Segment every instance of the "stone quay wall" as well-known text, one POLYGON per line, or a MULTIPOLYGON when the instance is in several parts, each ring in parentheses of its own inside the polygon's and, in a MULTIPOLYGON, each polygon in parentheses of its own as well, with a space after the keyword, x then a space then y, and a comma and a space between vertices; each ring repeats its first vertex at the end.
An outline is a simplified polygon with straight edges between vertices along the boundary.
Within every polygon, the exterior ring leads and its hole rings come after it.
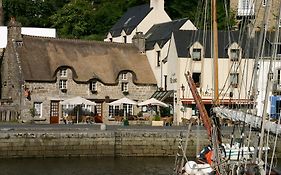
MULTIPOLYGON (((46 157, 77 157, 110 156, 171 156, 175 156, 178 151, 179 140, 185 141, 187 133, 187 130, 167 130, 163 129, 155 130, 141 130, 119 129, 117 130, 103 130, 81 131, 62 131, 58 130, 52 131, 18 131, 0 132, 0 158, 46 157)), ((187 145, 187 150, 186 155, 189 157, 195 157, 202 147, 208 144, 207 136, 205 131, 193 131, 189 135, 187 145)), ((281 158, 281 150, 280 145, 281 143, 280 138, 277 144, 276 155, 277 158, 281 158)), ((227 138, 223 138, 224 141, 229 141, 229 137, 227 138)))
MULTIPOLYGON (((108 131, 96 130, 98 131, 84 132, 52 132, 48 131, 48 133, 35 131, 23 132, 0 132, 0 158, 11 158, 34 157, 74 157, 97 156, 175 156, 178 150, 179 141, 182 134, 185 141, 186 131, 171 131, 159 130, 155 131, 133 130, 122 130, 108 131)), ((195 135, 190 133, 187 149, 187 156, 195 156, 197 144, 195 135)), ((203 133, 200 136, 200 143, 207 142, 203 133)))

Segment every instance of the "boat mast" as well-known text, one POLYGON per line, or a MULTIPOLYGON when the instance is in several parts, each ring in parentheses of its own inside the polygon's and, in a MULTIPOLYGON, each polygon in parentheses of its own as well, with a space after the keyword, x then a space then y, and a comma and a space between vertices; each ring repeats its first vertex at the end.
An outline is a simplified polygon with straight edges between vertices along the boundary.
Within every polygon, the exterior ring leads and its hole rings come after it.
POLYGON ((219 98, 218 81, 218 37, 217 20, 217 11, 216 7, 217 5, 216 0, 212 0, 212 13, 213 35, 212 34, 213 42, 213 60, 214 66, 213 64, 214 74, 214 97, 213 102, 216 107, 219 103, 219 98))

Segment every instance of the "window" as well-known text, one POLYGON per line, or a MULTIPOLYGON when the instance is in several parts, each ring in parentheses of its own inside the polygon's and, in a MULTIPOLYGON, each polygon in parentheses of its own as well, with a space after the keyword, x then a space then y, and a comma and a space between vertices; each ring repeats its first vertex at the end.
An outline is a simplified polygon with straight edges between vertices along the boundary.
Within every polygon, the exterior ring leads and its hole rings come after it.
POLYGON ((123 104, 124 114, 124 116, 128 116, 133 115, 133 108, 132 104, 123 104))
POLYGON ((195 61, 200 61, 201 59, 201 49, 193 49, 192 55, 192 59, 195 61))
POLYGON ((128 92, 128 83, 127 82, 123 82, 121 86, 122 92, 128 92))
POLYGON ((160 58, 161 54, 160 51, 156 51, 156 66, 159 67, 160 65, 160 58))
POLYGON ((67 69, 61 69, 60 72, 60 77, 67 77, 67 69))
POLYGON ((201 86, 200 85, 201 73, 193 73, 192 76, 192 78, 197 88, 201 86))
POLYGON ((238 61, 239 59, 239 51, 240 53, 239 49, 231 49, 230 52, 230 57, 231 61, 238 61))
POLYGON ((112 117, 120 115, 119 114, 119 106, 114 106, 110 105, 109 108, 109 116, 112 117))
POLYGON ((267 2, 267 0, 262 0, 262 5, 265 6, 266 6, 267 2))
POLYGON ((35 117, 40 117, 38 118, 42 117, 42 102, 34 102, 34 113, 35 117))
POLYGON ((62 89, 67 89, 67 80, 60 80, 59 83, 59 88, 62 89))
POLYGON ((97 82, 96 81, 92 81, 90 84, 90 91, 96 92, 97 90, 97 82))
POLYGON ((238 80, 239 74, 237 73, 231 73, 230 76, 230 85, 235 88, 239 87, 238 86, 238 80))
POLYGON ((122 80, 127 80, 127 73, 122 73, 122 80))
POLYGON ((124 43, 127 43, 127 36, 123 36, 123 39, 124 43))
POLYGON ((281 81, 281 69, 278 69, 277 72, 277 84, 280 85, 281 81))
POLYGON ((109 38, 110 42, 113 42, 113 38, 109 38))
POLYGON ((245 16, 254 15, 254 0, 239 0, 238 5, 238 15, 241 16, 245 16))
POLYGON ((279 55, 280 57, 281 53, 281 44, 277 44, 277 55, 279 55))

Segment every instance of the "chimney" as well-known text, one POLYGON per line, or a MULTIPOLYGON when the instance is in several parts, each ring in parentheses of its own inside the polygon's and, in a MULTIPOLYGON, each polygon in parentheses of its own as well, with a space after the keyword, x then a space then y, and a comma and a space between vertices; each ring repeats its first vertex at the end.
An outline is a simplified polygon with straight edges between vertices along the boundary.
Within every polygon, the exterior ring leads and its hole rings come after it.
POLYGON ((22 40, 21 31, 21 24, 19 22, 18 23, 14 17, 12 17, 9 22, 8 25, 8 42, 13 40, 16 41, 20 41, 22 40))
POLYGON ((4 26, 4 13, 2 4, 2 0, 0 0, 0 26, 4 26))
POLYGON ((138 48, 141 53, 145 53, 145 38, 143 32, 137 32, 136 35, 134 35, 132 39, 132 43, 138 48))
POLYGON ((156 10, 163 10, 164 12, 164 0, 150 0, 150 7, 155 9, 156 10))

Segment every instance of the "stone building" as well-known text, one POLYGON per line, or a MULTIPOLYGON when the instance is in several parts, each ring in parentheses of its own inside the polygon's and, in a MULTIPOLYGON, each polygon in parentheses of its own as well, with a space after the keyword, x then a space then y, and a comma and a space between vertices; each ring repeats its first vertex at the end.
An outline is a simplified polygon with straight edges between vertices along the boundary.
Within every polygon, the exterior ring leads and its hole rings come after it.
MULTIPOLYGON (((138 51, 138 49, 132 44, 127 44, 104 42, 61 39, 21 35, 21 25, 13 19, 9 22, 8 29, 8 43, 2 60, 1 71, 2 86, 1 91, 2 99, 12 99, 14 104, 19 105, 21 120, 33 120, 45 123, 58 123, 62 113, 61 108, 60 101, 73 97, 80 96, 97 103, 95 113, 105 119, 112 113, 113 108, 107 104, 114 100, 119 99, 125 96, 136 101, 141 101, 147 99, 154 93, 157 88, 157 84, 154 76, 146 56, 138 51)), ((126 106, 131 114, 133 114, 134 106, 126 106)))
POLYGON ((272 1, 264 0, 230 0, 230 8, 233 13, 234 11, 238 23, 249 22, 250 22, 250 27, 255 29, 254 30, 258 32, 263 25, 263 21, 266 9, 266 5, 270 3, 269 13, 268 18, 268 30, 272 30, 275 28, 276 24, 276 19, 279 14, 279 9, 281 1, 279 0, 270 0, 272 1))

